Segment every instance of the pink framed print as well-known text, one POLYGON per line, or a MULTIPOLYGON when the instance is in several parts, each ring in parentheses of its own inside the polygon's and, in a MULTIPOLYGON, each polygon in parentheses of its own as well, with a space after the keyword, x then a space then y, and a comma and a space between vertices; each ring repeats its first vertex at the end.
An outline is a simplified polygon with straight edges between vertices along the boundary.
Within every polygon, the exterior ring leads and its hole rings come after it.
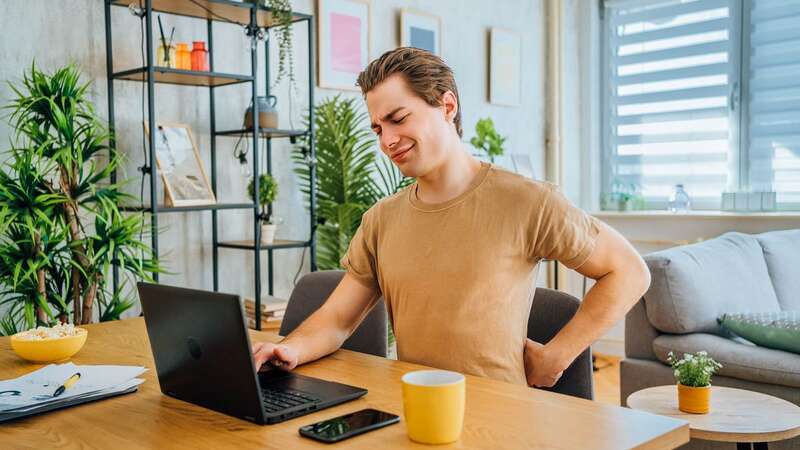
POLYGON ((370 54, 370 13, 371 5, 370 0, 318 0, 317 5, 318 24, 317 28, 318 44, 318 87, 327 88, 359 91, 356 85, 357 75, 368 65, 370 54))

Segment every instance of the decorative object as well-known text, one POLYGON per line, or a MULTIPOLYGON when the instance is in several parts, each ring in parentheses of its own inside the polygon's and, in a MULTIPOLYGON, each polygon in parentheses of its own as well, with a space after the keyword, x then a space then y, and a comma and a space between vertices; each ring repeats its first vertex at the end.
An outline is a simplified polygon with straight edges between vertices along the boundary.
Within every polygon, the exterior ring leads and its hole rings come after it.
POLYGON ((711 376, 723 366, 710 358, 706 351, 700 351, 694 354, 684 354, 683 358, 677 359, 671 351, 668 355, 668 362, 674 370, 674 375, 678 383, 678 389, 679 409, 685 412, 699 414, 709 413, 710 405, 711 376))
POLYGON ((36 340, 25 339, 21 338, 25 331, 11 336, 10 341, 12 348, 17 355, 26 360, 37 363, 52 363, 66 360, 76 354, 84 345, 88 335, 88 331, 84 328, 76 328, 76 334, 69 336, 59 337, 36 340))
POLYGON ((611 192, 604 194, 601 200, 601 207, 603 210, 618 211, 631 211, 644 209, 645 201, 643 197, 638 193, 639 189, 637 185, 632 183, 625 183, 618 179, 615 179, 611 187, 611 192))
POLYGON ((273 242, 274 237, 278 223, 276 219, 269 213, 269 206, 275 199, 278 193, 278 185, 276 179, 269 174, 263 174, 259 176, 259 187, 258 200, 255 196, 253 179, 247 185, 248 194, 253 201, 257 201, 261 208, 261 213, 260 217, 261 223, 261 242, 264 244, 269 244, 273 242))
MULTIPOLYGON (((322 101, 315 106, 315 132, 317 141, 316 170, 319 181, 317 188, 318 219, 320 223, 318 230, 317 249, 318 267, 322 270, 339 269, 341 258, 347 250, 350 241, 361 223, 361 215, 381 198, 394 193, 411 183, 413 179, 403 177, 387 157, 380 157, 381 163, 376 163, 375 143, 364 112, 360 111, 356 104, 359 99, 353 98, 346 99, 338 95, 322 101), (377 181, 372 177, 377 169, 378 174, 377 181)), ((299 175, 301 190, 307 197, 310 192, 308 145, 306 136, 294 150, 292 157, 296 164, 295 172, 299 175)))
POLYGON ((684 213, 689 211, 691 207, 691 201, 689 195, 685 190, 683 184, 676 184, 672 193, 670 194, 668 202, 668 210, 674 213, 684 213))
POLYGON ((519 106, 521 91, 521 38, 519 34, 511 31, 499 28, 491 28, 490 35, 489 101, 494 104, 510 106, 519 106))
POLYGON ((365 68, 369 61, 370 49, 370 14, 371 4, 370 0, 318 0, 318 23, 319 87, 357 91, 359 90, 355 83, 359 72, 365 68))
POLYGON ((419 48, 441 56, 441 19, 437 16, 420 11, 408 8, 402 8, 400 15, 400 46, 419 48))
POLYGON ((495 128, 492 119, 487 117, 483 119, 479 119, 476 124, 475 131, 476 135, 471 138, 470 142, 473 147, 478 150, 486 153, 492 163, 494 163, 497 156, 503 155, 504 150, 503 145, 507 138, 500 135, 495 128))
MULTIPOLYGON (((164 184, 165 202, 166 206, 186 206, 212 204, 217 202, 208 180, 202 162, 188 126, 179 124, 157 124, 157 129, 155 142, 156 158, 158 169, 164 184)), ((145 131, 149 133, 148 127, 145 122, 145 131)))
POLYGON ((142 241, 143 224, 141 215, 123 215, 117 204, 131 198, 107 180, 121 160, 114 149, 109 148, 109 133, 96 115, 87 95, 90 85, 81 83, 78 69, 70 65, 48 74, 32 65, 20 85, 11 85, 14 98, 8 106, 13 146, 3 157, 4 163, 0 172, 0 284, 0 309, 3 313, 0 325, 3 334, 9 335, 41 325, 50 326, 57 322, 77 324, 117 319, 134 304, 137 295, 123 284, 114 289, 111 285, 112 264, 118 266, 120 275, 136 279, 151 280, 150 274, 161 270, 142 241))
MULTIPOLYGON (((260 96, 255 99, 258 105, 259 121, 259 129, 274 129, 278 128, 278 113, 276 108, 277 102, 277 97, 272 95, 267 96, 260 96)), ((251 99, 251 104, 247 108, 244 119, 244 128, 250 130, 253 126, 252 111, 253 107, 253 103, 251 99)))
POLYGON ((193 41, 193 47, 191 53, 191 70, 198 71, 209 71, 208 54, 205 45, 205 41, 193 41))
POLYGON ((277 40, 278 50, 278 68, 276 77, 272 85, 273 90, 286 77, 289 81, 291 89, 295 90, 294 59, 292 38, 293 34, 292 28, 293 18, 292 6, 290 0, 265 0, 266 5, 271 11, 273 20, 279 25, 271 29, 275 34, 277 40))
POLYGON ((158 21, 160 36, 160 44, 157 53, 157 64, 164 67, 175 68, 175 49, 172 45, 172 39, 174 35, 174 26, 172 29, 169 41, 167 41, 164 32, 160 14, 158 17, 158 21))
POLYGON ((760 346, 800 354, 800 311, 774 311, 772 312, 737 313, 727 313, 718 318, 718 322, 724 329, 760 346))
POLYGON ((176 51, 176 64, 174 68, 184 70, 192 70, 192 63, 191 52, 188 47, 188 43, 178 43, 176 51))

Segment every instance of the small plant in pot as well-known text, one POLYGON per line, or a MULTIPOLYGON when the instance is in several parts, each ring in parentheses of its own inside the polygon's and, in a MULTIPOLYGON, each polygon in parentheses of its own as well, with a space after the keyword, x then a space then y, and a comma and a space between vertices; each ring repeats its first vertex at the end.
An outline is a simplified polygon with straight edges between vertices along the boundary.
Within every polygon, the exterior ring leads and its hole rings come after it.
POLYGON ((704 351, 700 351, 694 354, 684 354, 680 360, 670 351, 668 355, 668 362, 673 368, 675 377, 678 382, 678 391, 679 409, 684 412, 698 414, 706 414, 710 411, 711 378, 722 366, 713 359, 704 351))
MULTIPOLYGON (((269 244, 273 242, 277 226, 280 220, 268 213, 268 207, 276 198, 278 191, 278 184, 274 177, 269 174, 263 174, 259 176, 259 194, 257 200, 261 207, 261 240, 262 244, 269 244)), ((248 193, 251 199, 255 201, 254 188, 254 183, 252 179, 248 185, 248 193)))

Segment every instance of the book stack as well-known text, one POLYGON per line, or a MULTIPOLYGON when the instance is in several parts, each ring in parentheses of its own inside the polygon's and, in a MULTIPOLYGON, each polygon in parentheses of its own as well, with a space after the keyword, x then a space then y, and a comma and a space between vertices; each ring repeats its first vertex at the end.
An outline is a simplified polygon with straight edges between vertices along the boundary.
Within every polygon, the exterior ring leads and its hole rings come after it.
MULTIPOLYGON (((281 322, 288 304, 288 300, 282 299, 264 294, 261 301, 261 330, 273 330, 277 331, 280 328, 281 322)), ((247 324, 249 328, 256 329, 255 312, 255 301, 251 298, 245 298, 244 303, 244 307, 247 319, 247 324)))

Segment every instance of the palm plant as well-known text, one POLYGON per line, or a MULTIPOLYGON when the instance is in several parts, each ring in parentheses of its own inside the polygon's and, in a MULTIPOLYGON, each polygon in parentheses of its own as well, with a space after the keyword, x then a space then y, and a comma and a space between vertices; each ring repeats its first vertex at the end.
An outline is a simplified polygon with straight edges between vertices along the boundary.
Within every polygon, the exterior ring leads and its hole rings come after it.
POLYGON ((113 266, 118 266, 127 275, 149 280, 149 273, 160 271, 159 263, 150 257, 148 247, 141 242, 143 224, 140 215, 124 216, 116 205, 128 195, 121 193, 118 185, 106 182, 119 163, 119 156, 109 148, 110 134, 99 122, 85 94, 89 85, 80 83, 80 71, 71 65, 47 75, 33 66, 25 75, 21 86, 11 86, 16 97, 7 107, 14 132, 7 160, 0 172, 0 304, 6 312, 0 321, 0 331, 10 335, 20 329, 72 320, 76 324, 91 322, 96 312, 100 320, 115 320, 135 303, 123 283, 115 289, 109 285, 108 276, 113 266), (100 164, 99 158, 109 154, 107 164, 100 164))
MULTIPOLYGON (((375 142, 366 123, 366 114, 357 108, 355 98, 345 99, 338 95, 321 102, 315 106, 315 122, 316 146, 318 219, 317 238, 317 265, 323 270, 340 268, 340 260, 344 255, 354 234, 360 225, 362 214, 381 198, 393 194, 414 180, 402 176, 396 168, 384 157, 376 158, 375 142), (375 178, 376 170, 380 179, 380 184, 375 178)), ((310 176, 308 156, 308 138, 293 151, 293 158, 296 164, 296 172, 300 177, 302 193, 310 197, 310 176)))

